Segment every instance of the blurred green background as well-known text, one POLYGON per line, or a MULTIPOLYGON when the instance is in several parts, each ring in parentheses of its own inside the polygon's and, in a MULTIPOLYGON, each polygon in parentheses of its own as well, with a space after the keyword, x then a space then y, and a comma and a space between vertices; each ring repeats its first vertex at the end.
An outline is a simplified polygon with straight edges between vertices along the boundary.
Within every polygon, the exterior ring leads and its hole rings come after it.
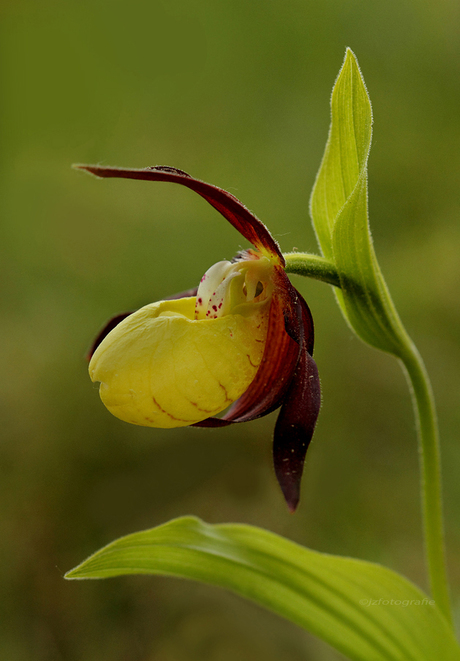
POLYGON ((410 401, 403 374, 394 360, 361 344, 346 327, 327 285, 293 278, 310 304, 316 323, 316 358, 322 379, 323 408, 307 461, 300 509, 289 516, 272 472, 270 446, 275 416, 234 428, 162 430, 136 428, 116 420, 104 409, 86 371, 85 352, 99 327, 112 315, 194 286, 207 268, 247 244, 205 201, 178 186, 125 181, 99 181, 69 169, 73 161, 125 166, 172 165, 233 192, 267 224, 284 249, 318 250, 308 216, 308 200, 327 137, 330 93, 347 45, 356 52, 373 102, 375 129, 370 165, 370 212, 377 253, 400 314, 426 360, 438 403, 442 444, 449 571, 458 615, 460 590, 459 305, 460 263, 460 5, 452 0, 367 2, 328 0, 201 1, 122 0, 4 0, 1 7, 1 301, 2 415, 0 453, 0 657, 9 661, 259 661, 338 660, 340 656, 293 625, 217 589, 172 579, 137 577, 92 582, 66 583, 62 575, 96 549, 119 536, 191 513, 213 522, 236 521, 257 524, 319 550, 373 560, 397 569, 426 589, 421 533, 416 439, 410 401))

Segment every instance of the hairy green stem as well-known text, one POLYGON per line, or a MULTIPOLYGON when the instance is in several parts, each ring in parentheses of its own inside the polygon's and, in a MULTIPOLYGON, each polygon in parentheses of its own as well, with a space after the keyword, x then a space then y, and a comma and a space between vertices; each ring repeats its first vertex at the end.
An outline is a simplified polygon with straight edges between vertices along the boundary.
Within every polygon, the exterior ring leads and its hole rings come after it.
POLYGON ((426 554, 429 571, 431 592, 436 603, 452 626, 452 616, 447 577, 445 553, 442 502, 441 468, 440 449, 435 403, 430 381, 423 361, 416 348, 412 343, 411 350, 402 361, 412 395, 415 416, 417 421, 420 457, 422 502, 424 525, 426 554))
MULTIPOLYGON (((422 509, 423 513, 425 545, 431 591, 434 600, 451 625, 452 618, 446 571, 442 503, 441 466, 437 420, 434 399, 429 378, 422 359, 414 344, 407 338, 405 355, 399 358, 406 376, 412 396, 417 426, 420 457, 422 509)), ((340 279, 334 264, 323 257, 305 253, 290 253, 284 255, 286 262, 286 272, 306 276, 340 287, 340 279)))
POLYGON ((287 273, 292 273, 319 280, 340 288, 340 280, 335 265, 330 261, 320 256, 307 253, 288 253, 283 255, 286 261, 286 265, 285 269, 287 273))

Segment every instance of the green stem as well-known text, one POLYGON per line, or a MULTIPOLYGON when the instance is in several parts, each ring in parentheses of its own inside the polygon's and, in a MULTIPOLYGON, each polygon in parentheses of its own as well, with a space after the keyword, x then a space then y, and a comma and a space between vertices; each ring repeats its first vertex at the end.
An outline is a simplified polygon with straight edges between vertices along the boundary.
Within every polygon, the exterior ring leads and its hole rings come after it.
POLYGON ((319 280, 340 288, 340 280, 335 265, 328 260, 320 256, 306 253, 288 253, 283 255, 286 261, 286 265, 285 269, 287 273, 292 273, 319 280))
POLYGON ((448 587, 445 554, 442 502, 441 468, 440 447, 435 404, 430 382, 424 363, 416 348, 412 343, 411 350, 402 360, 411 391, 417 424, 420 456, 422 502, 425 539, 425 548, 429 572, 431 592, 436 603, 452 626, 451 606, 448 587))
MULTIPOLYGON (((431 591, 434 600, 448 621, 452 626, 452 618, 446 570, 442 505, 441 467, 438 430, 434 399, 429 378, 422 359, 415 346, 403 330, 407 339, 404 343, 406 350, 400 360, 407 377, 412 396, 417 426, 420 457, 422 509, 423 513, 425 546, 431 591)), ((340 278, 334 264, 322 257, 305 253, 290 253, 284 255, 286 262, 286 272, 306 276, 340 287, 340 278)))

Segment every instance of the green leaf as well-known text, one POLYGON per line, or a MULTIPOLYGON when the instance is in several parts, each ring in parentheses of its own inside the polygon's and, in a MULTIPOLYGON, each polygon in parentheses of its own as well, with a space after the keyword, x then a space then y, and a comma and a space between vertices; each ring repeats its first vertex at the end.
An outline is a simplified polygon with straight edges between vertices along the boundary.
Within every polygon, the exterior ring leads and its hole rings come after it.
POLYGON ((346 319, 358 336, 371 345, 400 357, 406 355, 411 343, 400 321, 379 268, 373 247, 368 220, 367 191, 367 166, 372 134, 372 112, 369 97, 355 57, 351 50, 347 49, 345 60, 334 87, 331 102, 331 126, 324 156, 311 197, 310 210, 317 235, 324 256, 335 264, 340 280, 340 291, 336 290, 337 298, 346 319))
POLYGON ((339 213, 354 190, 360 176, 366 169, 372 134, 372 114, 370 102, 354 55, 351 50, 347 49, 345 60, 334 86, 331 101, 331 125, 324 155, 317 177, 310 202, 310 209, 321 248, 325 257, 330 259, 334 257, 332 237, 334 226, 339 213))
POLYGON ((393 572, 376 564, 314 552, 267 531, 250 526, 233 524, 209 525, 193 517, 184 517, 155 528, 123 537, 100 550, 66 575, 68 579, 100 578, 130 574, 158 574, 192 579, 226 588, 273 611, 310 631, 353 660, 368 661, 398 660, 403 661, 451 661, 460 659, 460 650, 446 621, 435 605, 430 605, 426 596, 410 582, 393 572), (371 603, 380 599, 380 605, 371 603))

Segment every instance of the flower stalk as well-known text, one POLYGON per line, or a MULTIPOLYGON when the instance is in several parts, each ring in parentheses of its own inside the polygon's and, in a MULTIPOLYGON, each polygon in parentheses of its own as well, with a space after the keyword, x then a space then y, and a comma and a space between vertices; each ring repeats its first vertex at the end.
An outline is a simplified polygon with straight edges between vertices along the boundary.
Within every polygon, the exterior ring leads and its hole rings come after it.
POLYGON ((285 269, 287 273, 297 274, 319 280, 327 283, 336 287, 340 287, 340 279, 334 263, 321 256, 313 254, 293 252, 284 254, 286 265, 285 269))
POLYGON ((448 585, 446 565, 442 500, 441 464, 439 436, 434 398, 429 377, 422 359, 414 344, 405 358, 401 360, 409 385, 412 397, 417 426, 420 461, 422 506, 424 526, 425 550, 429 572, 431 592, 436 603, 452 626, 452 616, 448 585))

